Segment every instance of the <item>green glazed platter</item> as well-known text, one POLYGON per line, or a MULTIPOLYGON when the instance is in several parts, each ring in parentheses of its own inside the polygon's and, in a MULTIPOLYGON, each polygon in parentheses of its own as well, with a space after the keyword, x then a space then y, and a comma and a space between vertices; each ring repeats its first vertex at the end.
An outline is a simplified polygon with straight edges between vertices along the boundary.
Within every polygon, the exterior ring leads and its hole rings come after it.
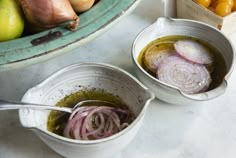
POLYGON ((0 42, 0 71, 5 71, 18 68, 27 66, 51 59, 57 56, 70 51, 88 42, 104 32, 112 26, 117 22, 124 16, 130 13, 138 4, 142 0, 101 0, 96 4, 89 10, 80 15, 80 22, 79 26, 76 31, 71 31, 67 30, 64 26, 61 26, 32 35, 23 37, 18 39, 4 42, 0 42))

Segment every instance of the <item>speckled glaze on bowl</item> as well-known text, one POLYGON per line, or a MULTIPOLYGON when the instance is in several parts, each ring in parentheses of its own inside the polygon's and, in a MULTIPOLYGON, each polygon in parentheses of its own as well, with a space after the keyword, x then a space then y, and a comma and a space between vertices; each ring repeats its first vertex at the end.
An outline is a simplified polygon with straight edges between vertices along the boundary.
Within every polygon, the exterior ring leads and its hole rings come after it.
POLYGON ((72 93, 81 90, 85 88, 90 89, 96 88, 97 89, 101 89, 118 96, 124 101, 135 114, 136 118, 129 126, 120 132, 107 138, 96 140, 74 140, 63 137, 50 132, 47 129, 47 123, 48 115, 50 111, 26 109, 19 110, 19 115, 22 126, 31 129, 52 149, 65 157, 72 158, 103 158, 111 156, 124 148, 135 136, 142 123, 146 110, 151 100, 154 99, 154 94, 152 93, 136 79, 120 68, 105 64, 87 63, 82 64, 78 64, 67 67, 57 72, 45 80, 40 84, 28 90, 22 98, 22 102, 39 103, 50 105, 55 105, 59 100, 72 93))
POLYGON ((235 61, 235 53, 232 45, 228 39, 218 30, 211 26, 203 23, 191 20, 181 19, 173 19, 169 18, 161 17, 153 24, 144 29, 136 38, 133 44, 132 53, 132 58, 138 79, 154 92, 157 98, 166 102, 174 104, 193 104, 212 99, 217 97, 225 92, 227 86, 227 82, 233 69, 235 61), (138 62, 138 57, 141 51, 147 44, 156 39, 160 37, 168 36, 171 35, 176 35, 191 36, 205 41, 211 44, 217 48, 222 55, 226 62, 227 68, 227 72, 222 83, 214 89, 206 92, 195 94, 190 95, 182 92, 178 88, 162 82, 152 76, 144 70, 138 62))

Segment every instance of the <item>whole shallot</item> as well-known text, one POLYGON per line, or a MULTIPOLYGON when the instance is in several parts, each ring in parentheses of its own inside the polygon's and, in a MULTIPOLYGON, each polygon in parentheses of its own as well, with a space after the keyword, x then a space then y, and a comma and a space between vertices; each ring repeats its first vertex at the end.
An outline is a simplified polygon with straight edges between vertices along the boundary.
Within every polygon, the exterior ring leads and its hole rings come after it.
POLYGON ((66 22, 71 21, 68 25, 69 30, 75 30, 79 22, 79 18, 75 12, 74 11, 69 1, 67 0, 20 0, 20 3, 27 19, 29 23, 41 28, 47 28, 45 29, 52 28, 58 26, 58 25, 66 22))

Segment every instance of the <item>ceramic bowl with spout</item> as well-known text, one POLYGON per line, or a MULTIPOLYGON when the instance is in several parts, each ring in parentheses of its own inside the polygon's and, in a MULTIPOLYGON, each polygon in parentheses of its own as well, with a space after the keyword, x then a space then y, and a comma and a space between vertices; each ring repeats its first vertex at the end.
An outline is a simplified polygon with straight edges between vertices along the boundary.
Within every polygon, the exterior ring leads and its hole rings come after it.
POLYGON ((207 24, 200 22, 191 20, 183 19, 174 19, 163 17, 161 17, 153 24, 149 26, 139 33, 135 40, 133 44, 132 51, 132 58, 137 76, 142 83, 152 90, 155 94, 157 98, 163 101, 174 104, 193 104, 198 103, 212 99, 217 97, 224 93, 227 87, 227 82, 233 69, 235 61, 235 55, 234 49, 230 41, 220 31, 213 27, 207 24), (195 94, 186 94, 176 87, 161 82, 156 78, 151 75, 143 69, 138 60, 139 55, 142 49, 152 41, 156 40, 155 39, 167 36, 178 36, 176 35, 185 36, 190 36, 195 38, 200 39, 216 47, 219 51, 226 62, 227 72, 221 84, 220 84, 215 88, 208 91, 195 94))
POLYGON ((48 131, 47 126, 48 115, 50 111, 43 110, 23 109, 19 110, 20 121, 23 127, 33 130, 39 137, 43 141, 52 149, 64 157, 73 158, 102 158, 109 157, 126 147, 135 136, 138 130, 142 124, 145 112, 151 100, 155 98, 153 93, 149 92, 147 88, 131 75, 125 71, 117 67, 105 64, 95 63, 83 63, 69 66, 60 70, 49 77, 38 85, 28 90, 22 98, 22 102, 25 102, 49 105, 55 105, 60 100, 66 96, 78 91, 82 90, 85 88, 92 88, 101 89, 116 96, 119 96, 123 102, 127 105, 136 117, 130 125, 116 134, 113 135, 106 138, 95 140, 76 140, 63 137, 48 131))

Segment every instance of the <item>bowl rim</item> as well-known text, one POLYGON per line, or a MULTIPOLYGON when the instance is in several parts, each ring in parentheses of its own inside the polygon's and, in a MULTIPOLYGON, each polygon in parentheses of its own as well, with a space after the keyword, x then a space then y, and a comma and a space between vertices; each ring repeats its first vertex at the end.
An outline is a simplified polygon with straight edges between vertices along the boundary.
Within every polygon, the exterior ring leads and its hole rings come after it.
POLYGON ((49 81, 53 79, 67 71, 80 67, 84 67, 88 66, 99 67, 112 70, 113 71, 118 71, 118 72, 123 74, 127 77, 131 79, 135 82, 142 88, 144 89, 149 96, 149 97, 146 101, 142 109, 135 119, 133 120, 129 126, 117 133, 113 135, 108 137, 95 140, 77 140, 64 137, 51 132, 47 130, 44 130, 36 126, 37 127, 27 127, 23 125, 24 119, 21 115, 21 114, 23 112, 20 108, 18 112, 19 116, 21 125, 26 128, 34 130, 39 131, 48 136, 59 141, 63 141, 63 142, 75 144, 92 145, 110 141, 122 136, 126 134, 127 133, 139 123, 144 116, 147 108, 150 103, 155 97, 155 95, 145 86, 142 83, 129 73, 119 67, 108 64, 102 63, 89 62, 85 62, 83 63, 79 63, 70 65, 58 70, 54 73, 53 73, 39 84, 29 89, 23 96, 21 101, 25 101, 23 100, 25 99, 27 94, 31 93, 32 90, 39 89, 49 81))

